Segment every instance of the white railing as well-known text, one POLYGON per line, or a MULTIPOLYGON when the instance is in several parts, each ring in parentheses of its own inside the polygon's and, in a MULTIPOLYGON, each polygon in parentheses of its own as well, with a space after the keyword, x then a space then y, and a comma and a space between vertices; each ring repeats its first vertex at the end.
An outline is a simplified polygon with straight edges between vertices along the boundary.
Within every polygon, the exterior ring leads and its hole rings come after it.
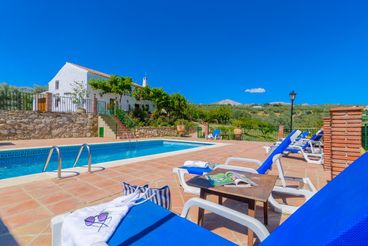
POLYGON ((80 109, 84 109, 87 113, 92 113, 93 111, 93 99, 85 99, 78 101, 71 97, 67 97, 54 95, 52 97, 52 107, 51 111, 54 112, 76 112, 80 109))

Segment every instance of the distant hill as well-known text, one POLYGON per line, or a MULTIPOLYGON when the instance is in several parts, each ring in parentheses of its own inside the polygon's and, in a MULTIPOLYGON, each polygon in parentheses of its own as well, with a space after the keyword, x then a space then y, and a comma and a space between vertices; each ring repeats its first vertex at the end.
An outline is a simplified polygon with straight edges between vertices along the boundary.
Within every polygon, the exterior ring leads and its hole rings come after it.
POLYGON ((290 105, 290 103, 286 102, 271 102, 268 104, 273 105, 290 105))
POLYGON ((217 102, 213 104, 224 105, 230 105, 234 106, 241 105, 241 103, 228 99, 223 99, 225 100, 222 100, 218 102, 217 102))

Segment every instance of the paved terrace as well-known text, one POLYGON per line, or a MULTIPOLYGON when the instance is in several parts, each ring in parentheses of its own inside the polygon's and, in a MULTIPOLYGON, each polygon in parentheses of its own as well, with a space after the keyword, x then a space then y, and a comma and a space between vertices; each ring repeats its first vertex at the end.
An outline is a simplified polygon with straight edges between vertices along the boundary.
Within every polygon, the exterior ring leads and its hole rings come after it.
MULTIPOLYGON (((169 185, 172 193, 172 211, 180 213, 184 204, 192 195, 184 193, 178 183, 176 176, 172 174, 172 168, 179 166, 186 160, 206 160, 217 163, 223 163, 227 157, 234 156, 254 158, 262 160, 266 157, 263 147, 266 143, 254 142, 220 141, 221 142, 231 143, 231 145, 189 153, 109 168, 92 174, 84 173, 78 176, 61 179, 52 179, 34 182, 0 189, 0 245, 51 245, 50 219, 58 214, 110 200, 120 195, 122 191, 121 182, 125 181, 134 184, 142 185, 147 183, 154 187, 169 185)), ((212 214, 206 214, 204 226, 215 233, 236 243, 243 245, 247 243, 246 229, 243 227, 212 214)), ((327 175, 321 166, 309 164, 297 158, 283 158, 283 164, 287 175, 303 177, 310 177, 314 185, 319 189, 325 184, 327 175)), ((64 139, 13 141, 10 145, 0 141, 0 148, 31 147, 59 144, 70 144, 99 142, 107 140, 90 138, 88 139, 64 139)), ((270 210, 268 230, 272 231, 288 217, 278 214, 270 210)), ((245 213, 247 212, 247 205, 225 199, 224 205, 245 213)), ((287 203, 296 205, 303 201, 299 198, 288 198, 287 203)), ((257 218, 263 222, 262 206, 257 206, 257 218)), ((191 221, 196 221, 197 209, 192 209, 190 216, 191 221)), ((277 172, 275 167, 272 173, 277 172)))

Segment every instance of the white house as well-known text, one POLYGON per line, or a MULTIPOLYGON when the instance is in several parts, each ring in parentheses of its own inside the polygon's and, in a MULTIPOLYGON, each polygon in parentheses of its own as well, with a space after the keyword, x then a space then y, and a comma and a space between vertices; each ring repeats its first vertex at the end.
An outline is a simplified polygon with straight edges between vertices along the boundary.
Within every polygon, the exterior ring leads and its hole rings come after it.
MULTIPOLYGON (((154 105, 152 101, 143 100, 139 101, 133 97, 128 95, 123 95, 121 99, 119 95, 113 94, 107 94, 101 95, 100 91, 94 90, 89 84, 90 79, 108 79, 111 75, 88 68, 72 63, 67 62, 58 72, 48 83, 48 91, 54 95, 55 100, 54 104, 54 108, 60 107, 60 100, 62 101, 62 98, 67 97, 71 97, 73 90, 73 85, 75 81, 81 83, 85 86, 87 93, 87 99, 93 99, 95 96, 99 101, 103 101, 107 104, 111 103, 116 100, 118 101, 121 108, 126 111, 139 107, 146 107, 150 112, 154 111, 154 105), (61 99, 57 99, 60 97, 61 99)), ((147 86, 147 80, 146 75, 143 79, 142 86, 147 86)), ((140 87, 141 85, 134 83, 132 87, 140 87)), ((60 111, 56 109, 55 111, 60 111)))

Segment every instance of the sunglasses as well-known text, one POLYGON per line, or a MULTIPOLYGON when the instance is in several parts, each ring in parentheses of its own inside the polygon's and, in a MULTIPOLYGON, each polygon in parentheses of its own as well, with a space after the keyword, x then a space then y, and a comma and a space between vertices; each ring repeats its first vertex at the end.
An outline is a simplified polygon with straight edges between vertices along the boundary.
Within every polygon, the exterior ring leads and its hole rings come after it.
POLYGON ((110 214, 107 212, 101 212, 101 213, 95 216, 91 216, 87 217, 84 221, 86 226, 95 226, 99 227, 98 232, 104 226, 108 227, 109 226, 105 223, 109 218, 111 221, 111 217, 107 216, 110 214), (97 221, 96 219, 97 217, 97 221))

